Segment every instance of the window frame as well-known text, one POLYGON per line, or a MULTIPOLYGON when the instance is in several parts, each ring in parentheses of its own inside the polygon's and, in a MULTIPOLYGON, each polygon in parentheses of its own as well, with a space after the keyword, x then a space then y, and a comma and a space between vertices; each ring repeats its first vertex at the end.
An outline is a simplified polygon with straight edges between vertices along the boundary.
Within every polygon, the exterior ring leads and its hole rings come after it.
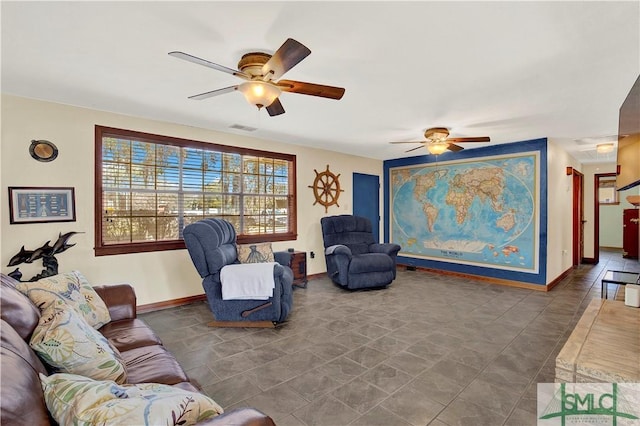
POLYGON ((620 205, 619 197, 619 193, 617 189, 616 177, 614 173, 612 176, 600 176, 598 179, 598 189, 597 187, 598 195, 598 201, 599 205, 620 205), (603 189, 612 189, 613 199, 612 201, 603 201, 602 192, 603 189))
POLYGON ((95 124, 95 160, 94 205, 95 255, 99 256, 185 249, 184 239, 107 244, 103 244, 103 182, 102 177, 103 169, 102 142, 104 137, 115 137, 136 140, 149 143, 160 144, 189 148, 204 149, 210 151, 260 157, 264 157, 287 161, 291 163, 289 180, 288 203, 288 231, 283 233, 255 234, 237 234, 237 243, 242 244, 262 242, 288 241, 297 239, 297 188, 296 179, 297 171, 295 155, 219 144, 210 142, 205 142, 103 126, 95 124))

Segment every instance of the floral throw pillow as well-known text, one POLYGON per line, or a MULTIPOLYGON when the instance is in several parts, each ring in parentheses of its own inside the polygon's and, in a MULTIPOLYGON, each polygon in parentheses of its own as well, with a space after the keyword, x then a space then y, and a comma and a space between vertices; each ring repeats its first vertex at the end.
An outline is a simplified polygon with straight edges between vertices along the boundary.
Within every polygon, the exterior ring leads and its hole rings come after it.
POLYGON ((237 245, 238 253, 238 260, 242 263, 257 263, 274 262, 274 257, 271 243, 258 243, 254 244, 237 245))
POLYGON ((57 300, 54 304, 45 309, 33 333, 29 344, 43 361, 56 371, 83 375, 98 380, 112 380, 118 383, 125 383, 127 378, 125 366, 119 353, 108 341, 103 335, 94 329, 73 309, 62 300, 57 300))
POLYGON ((64 273, 41 279, 35 282, 20 283, 15 287, 20 291, 27 296, 42 311, 46 310, 53 302, 59 300, 63 301, 74 308, 77 312, 81 314, 90 325, 97 329, 111 321, 108 309, 104 302, 81 273, 77 271, 64 273))
POLYGON ((166 385, 149 383, 132 385, 119 385, 111 381, 95 381, 84 377, 71 374, 54 374, 48 377, 41 374, 40 377, 47 407, 55 420, 61 425, 90 425, 107 424, 130 425, 192 425, 198 422, 222 414, 223 410, 217 403, 207 396, 166 385))

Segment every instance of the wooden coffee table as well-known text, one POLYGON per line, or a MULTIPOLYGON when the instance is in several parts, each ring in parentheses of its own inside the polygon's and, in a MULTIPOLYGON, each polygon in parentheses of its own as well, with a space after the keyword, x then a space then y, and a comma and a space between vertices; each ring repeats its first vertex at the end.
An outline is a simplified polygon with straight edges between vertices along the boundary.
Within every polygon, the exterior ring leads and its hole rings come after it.
POLYGON ((624 285, 629 284, 638 284, 640 281, 640 273, 620 271, 611 270, 607 270, 601 282, 601 297, 606 299, 608 296, 608 284, 624 285))

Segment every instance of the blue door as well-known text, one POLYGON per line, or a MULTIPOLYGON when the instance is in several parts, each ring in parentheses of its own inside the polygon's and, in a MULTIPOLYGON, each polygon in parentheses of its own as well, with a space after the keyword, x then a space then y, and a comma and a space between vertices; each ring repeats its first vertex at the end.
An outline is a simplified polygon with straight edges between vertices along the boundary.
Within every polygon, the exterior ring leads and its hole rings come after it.
POLYGON ((380 218, 379 213, 380 209, 379 204, 379 176, 357 173, 353 173, 353 214, 369 218, 372 224, 373 232, 375 240, 379 242, 379 228, 380 218))

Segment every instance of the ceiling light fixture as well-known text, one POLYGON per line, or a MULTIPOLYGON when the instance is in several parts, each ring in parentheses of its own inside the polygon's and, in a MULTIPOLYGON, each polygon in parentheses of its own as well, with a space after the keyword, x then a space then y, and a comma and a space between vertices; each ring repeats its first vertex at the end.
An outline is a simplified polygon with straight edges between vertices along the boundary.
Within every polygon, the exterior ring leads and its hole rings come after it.
POLYGON ((243 83, 238 86, 238 90, 243 94, 249 103, 256 106, 260 109, 266 106, 270 106, 279 96, 281 94, 281 90, 273 84, 262 81, 258 81, 256 80, 243 83))
POLYGON ((434 142, 427 144, 427 148, 431 154, 435 155, 439 155, 444 153, 448 148, 449 144, 447 142, 441 141, 436 141, 438 142, 434 142))
POLYGON ((606 154, 612 152, 614 149, 614 143, 606 143, 604 144, 598 144, 596 147, 596 152, 599 154, 606 154))

